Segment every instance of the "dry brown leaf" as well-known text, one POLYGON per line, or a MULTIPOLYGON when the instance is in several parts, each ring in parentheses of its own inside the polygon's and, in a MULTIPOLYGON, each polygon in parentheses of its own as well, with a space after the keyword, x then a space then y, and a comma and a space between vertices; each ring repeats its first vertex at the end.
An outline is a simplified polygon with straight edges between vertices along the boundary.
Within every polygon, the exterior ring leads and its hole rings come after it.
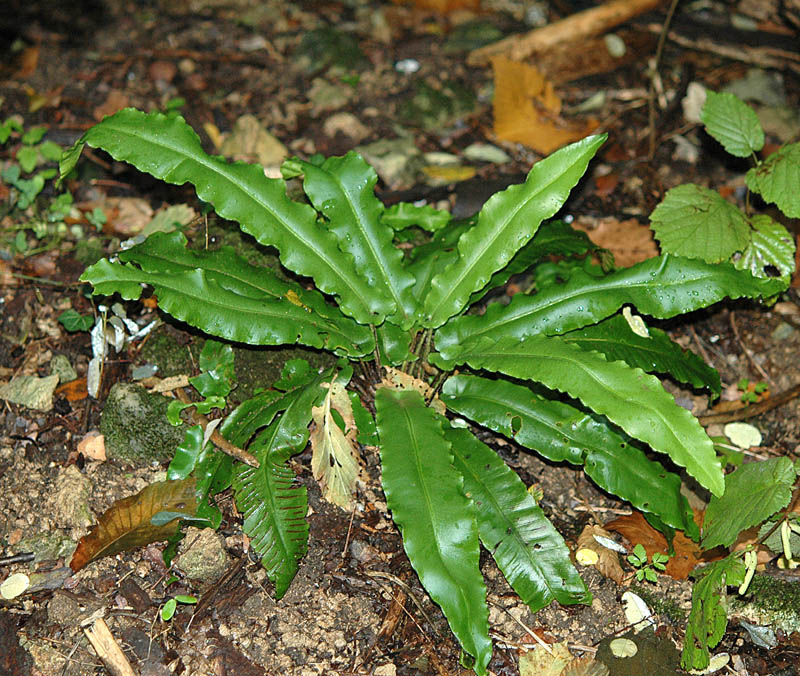
POLYGON ((20 54, 18 60, 19 70, 14 74, 14 78, 23 79, 27 78, 33 75, 37 69, 40 50, 39 44, 25 48, 20 54))
MULTIPOLYGON (((606 529, 620 533, 633 545, 640 544, 644 547, 649 560, 656 553, 668 554, 667 538, 648 523, 641 512, 637 511, 630 515, 623 516, 605 524, 606 529)), ((680 531, 675 534, 673 541, 675 554, 669 558, 665 573, 676 579, 686 579, 689 574, 700 561, 705 560, 701 547, 680 531)), ((695 512, 695 520, 700 526, 702 519, 695 512)))
POLYGON ((385 376, 381 382, 381 386, 402 390, 414 390, 418 391, 434 410, 443 415, 447 412, 444 404, 435 393, 433 389, 427 383, 408 374, 398 369, 388 366, 384 368, 385 376))
POLYGON ((595 552, 598 556, 598 561, 594 565, 602 575, 613 580, 619 584, 625 584, 625 574, 621 566, 617 552, 614 551, 602 545, 595 539, 595 535, 613 540, 611 533, 599 526, 595 525, 586 525, 577 540, 577 550, 587 549, 595 552))
POLYGON ((112 197, 104 201, 101 205, 106 214, 108 219, 104 227, 105 234, 115 234, 125 237, 131 237, 139 233, 152 220, 154 212, 148 201, 142 198, 134 197, 112 197))
POLYGON ((113 89, 109 94, 105 101, 93 110, 93 116, 95 120, 100 121, 105 117, 113 114, 130 105, 130 101, 126 95, 119 90, 113 89))
POLYGON ((104 436, 96 431, 88 433, 77 445, 77 451, 84 455, 84 457, 101 462, 106 460, 106 453, 104 441, 104 436))
POLYGON ((180 521, 176 519, 162 526, 156 526, 151 523, 152 516, 160 512, 174 512, 194 517, 197 509, 194 478, 182 480, 158 482, 150 485, 137 494, 118 500, 99 518, 88 534, 81 539, 70 563, 70 568, 76 572, 92 561, 104 556, 108 556, 154 542, 166 540, 176 532, 180 521))
POLYGON ((565 667, 573 659, 565 641, 550 645, 550 652, 539 646, 520 655, 519 664, 520 676, 559 676, 563 671, 565 667))
POLYGON ((350 509, 356 482, 360 474, 360 460, 356 438, 356 428, 350 400, 344 387, 337 382, 330 384, 323 406, 312 408, 312 416, 316 427, 311 435, 312 455, 312 474, 319 483, 323 498, 346 510, 350 509), (333 409, 340 414, 345 426, 345 430, 340 429, 332 414, 333 409))
POLYGON ((548 154, 564 145, 587 136, 599 125, 593 118, 584 122, 568 122, 560 118, 561 102, 553 87, 536 68, 498 55, 492 59, 495 85, 494 106, 494 131, 499 138, 509 141, 522 143, 542 154, 548 154))
POLYGON ((605 664, 597 661, 592 657, 588 657, 581 658, 577 658, 568 664, 560 676, 609 676, 609 669, 605 664))
POLYGON ((580 217, 572 226, 587 233, 592 242, 598 246, 610 250, 614 255, 615 263, 621 267, 627 267, 658 255, 658 248, 653 237, 652 230, 635 219, 620 221, 613 217, 600 218, 580 217))

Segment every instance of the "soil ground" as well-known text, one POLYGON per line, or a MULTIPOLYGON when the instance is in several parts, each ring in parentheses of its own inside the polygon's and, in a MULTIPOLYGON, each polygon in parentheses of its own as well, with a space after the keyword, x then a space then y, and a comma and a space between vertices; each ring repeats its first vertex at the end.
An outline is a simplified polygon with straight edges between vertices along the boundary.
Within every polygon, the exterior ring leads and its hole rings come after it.
MULTIPOLYGON (((18 113, 27 127, 48 125, 48 137, 66 148, 103 115, 124 106, 163 110, 181 96, 180 110, 211 150, 214 130, 229 133, 243 114, 251 114, 295 155, 341 154, 355 146, 408 135, 420 151, 459 154, 473 142, 492 142, 510 155, 507 164, 476 161, 474 178, 431 186, 420 173, 383 175, 377 189, 385 201, 428 199, 470 214, 499 186, 519 181, 539 156, 523 145, 500 141, 492 134, 491 68, 467 66, 466 51, 447 41, 465 21, 482 21, 503 33, 518 28, 535 5, 554 18, 583 9, 583 2, 484 2, 482 14, 461 9, 446 15, 373 0, 295 2, 126 2, 20 2, 0 24, 9 46, 0 73, 0 121, 18 113), (440 90, 444 81, 456 82, 473 96, 462 108, 448 102, 436 123, 408 107, 424 82, 440 90), (303 38, 324 25, 353 40, 362 55, 338 71, 331 43, 316 51, 303 38)), ((321 501, 307 451, 295 458, 299 478, 309 489, 310 548, 286 596, 276 603, 263 568, 248 554, 239 516, 228 495, 220 535, 224 559, 222 579, 180 580, 165 591, 161 544, 139 548, 91 563, 61 588, 0 602, 0 673, 70 676, 104 673, 79 624, 93 611, 104 607, 111 631, 140 675, 199 674, 471 674, 459 664, 459 648, 438 608, 429 600, 410 566, 385 505, 375 452, 366 456, 368 478, 353 515, 321 501), (195 594, 202 603, 180 607, 170 622, 159 620, 159 606, 178 593, 195 594)), ((631 253, 632 232, 647 232, 647 216, 669 188, 690 180, 734 194, 743 183, 743 166, 726 161, 709 140, 685 122, 679 102, 693 79, 714 90, 745 77, 751 65, 668 40, 659 67, 664 100, 651 124, 647 106, 647 63, 666 15, 661 11, 639 17, 628 29, 633 49, 612 70, 563 76, 557 90, 568 109, 598 93, 605 95, 595 114, 611 138, 566 207, 589 231, 633 219, 635 228, 610 241, 619 259, 631 253), (674 139, 684 133, 697 142, 696 156, 681 155, 674 139), (654 157, 647 157, 651 132, 656 140, 654 157)), ((59 394, 47 413, 5 402, 0 413, 0 544, 7 556, 36 548, 39 570, 56 569, 68 561, 70 547, 111 503, 163 478, 166 462, 93 461, 76 452, 78 442, 98 427, 110 386, 131 380, 132 369, 145 363, 139 343, 108 363, 98 399, 59 394)), ((88 332, 67 333, 56 319, 65 308, 91 314, 92 305, 78 279, 87 263, 114 251, 130 233, 115 206, 137 197, 145 210, 182 202, 200 208, 191 189, 160 184, 94 151, 70 188, 83 214, 100 205, 111 217, 99 231, 84 221, 59 236, 26 234, 30 250, 14 254, 10 243, 26 219, 10 214, 4 218, 0 376, 49 374, 54 355, 65 355, 78 376, 85 376, 92 350, 88 332)), ((740 378, 766 382, 775 394, 797 384, 800 310, 794 288, 773 308, 727 303, 664 326, 684 346, 702 353, 720 373, 730 399, 740 378)), ((602 639, 627 630, 620 597, 626 589, 589 567, 580 569, 595 599, 590 606, 549 606, 534 616, 516 597, 484 551, 482 566, 488 585, 495 653, 489 669, 497 675, 517 674, 519 654, 535 645, 530 632, 549 642, 567 641, 577 654, 591 655, 602 639)), ((597 489, 580 471, 546 463, 508 442, 483 435, 527 483, 541 486, 543 509, 571 545, 587 523, 601 524, 630 508, 597 489)), ((719 647, 735 656, 736 673, 793 675, 800 660, 799 635, 781 633, 775 649, 758 648, 735 619, 719 647)), ((690 581, 663 576, 640 590, 656 611, 659 635, 681 643, 691 592, 690 581)), ((753 420, 764 436, 756 457, 796 456, 800 441, 796 399, 753 420)), ((160 332, 187 354, 200 338, 165 316, 160 332)), ((798 71, 776 66, 791 108, 798 110, 798 71)), ((680 402, 701 415, 708 399, 668 384, 680 402)), ((234 237, 231 225, 211 219, 212 239, 234 237)), ((710 19, 723 20, 736 3, 709 4, 710 19)), ((238 358, 260 363, 275 352, 242 349, 238 358)), ((136 320, 157 314, 140 303, 128 309, 136 320)), ((205 237, 205 223, 199 219, 186 229, 190 237, 205 237)), ((3 565, 1 578, 35 564, 3 565)), ((742 3, 769 11, 772 3, 742 3)), ((781 29, 798 38, 790 22, 781 29)))

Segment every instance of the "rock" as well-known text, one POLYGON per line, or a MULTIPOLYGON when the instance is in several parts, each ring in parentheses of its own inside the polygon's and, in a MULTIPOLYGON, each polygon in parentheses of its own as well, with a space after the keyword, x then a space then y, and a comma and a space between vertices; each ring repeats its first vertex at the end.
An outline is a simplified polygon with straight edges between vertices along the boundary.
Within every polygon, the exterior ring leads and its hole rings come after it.
POLYGON ((106 451, 109 459, 118 459, 133 463, 146 464, 154 461, 159 462, 170 459, 178 445, 182 442, 185 430, 185 425, 174 427, 167 421, 166 412, 170 400, 158 394, 150 394, 142 387, 135 384, 119 383, 112 387, 103 410, 100 427, 105 439, 106 451))
POLYGON ((57 526, 68 529, 82 529, 89 526, 93 521, 93 516, 89 507, 89 500, 92 484, 91 480, 82 474, 74 464, 60 470, 47 500, 47 511, 57 526))
POLYGON ((53 393, 59 381, 59 375, 53 375, 42 378, 31 376, 20 376, 1 386, 0 387, 0 399, 5 399, 9 402, 19 404, 28 408, 44 411, 50 411, 53 406, 53 393))
POLYGON ((76 543, 74 539, 65 534, 61 531, 55 531, 51 532, 39 532, 21 540, 15 547, 15 551, 22 552, 33 552, 35 557, 36 562, 53 560, 70 557, 76 548, 76 543))
POLYGON ((179 547, 180 554, 175 559, 174 565, 190 579, 202 582, 213 583, 223 575, 228 566, 229 558, 224 546, 223 538, 213 529, 209 528, 201 529, 190 527, 187 532, 179 547))
POLYGON ((50 366, 50 374, 59 376, 59 383, 64 383, 73 381, 78 377, 77 373, 71 364, 68 357, 65 355, 55 355, 51 361, 50 366))
POLYGON ((331 115, 323 124, 323 130, 326 135, 330 137, 335 137, 337 133, 341 133, 358 143, 368 136, 370 132, 353 114, 346 112, 342 112, 331 115))

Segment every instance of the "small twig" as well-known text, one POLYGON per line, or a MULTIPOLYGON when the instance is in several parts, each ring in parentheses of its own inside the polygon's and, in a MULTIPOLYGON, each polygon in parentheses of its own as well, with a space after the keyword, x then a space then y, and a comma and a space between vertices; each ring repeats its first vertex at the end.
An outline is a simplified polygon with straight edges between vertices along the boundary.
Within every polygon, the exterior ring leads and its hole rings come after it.
POLYGON ((549 645, 545 642, 530 628, 517 618, 506 608, 492 601, 490 601, 495 607, 502 610, 528 634, 533 638, 535 642, 551 655, 553 655, 553 652, 549 645))
POLYGON ((136 673, 102 617, 104 609, 100 609, 99 613, 95 613, 82 623, 84 633, 102 662, 112 676, 136 676, 136 673))
POLYGON ((351 512, 351 516, 349 522, 344 546, 341 554, 343 561, 346 556, 352 530, 353 523, 355 514, 355 510, 356 506, 354 501, 351 512))
POLYGON ((700 338, 696 332, 693 326, 689 325, 689 331, 694 341, 701 356, 706 363, 713 366, 713 362, 711 359, 700 338))
POLYGON ((729 317, 730 324, 735 338, 739 344, 752 367, 761 375, 763 379, 773 385, 772 380, 763 368, 755 360, 750 349, 749 349, 740 336, 737 325, 735 321, 735 313, 731 310, 729 317))
POLYGON ((35 553, 31 552, 27 552, 9 556, 0 558, 0 566, 6 566, 15 564, 20 563, 25 563, 30 562, 35 560, 35 553))
MULTIPOLYGON (((253 455, 229 442, 216 429, 210 435, 209 440, 221 451, 237 460, 255 468, 260 468, 260 463, 253 455)), ((207 417, 194 410, 191 414, 191 419, 194 424, 200 424, 205 434, 209 421, 207 417)), ((185 404, 194 404, 182 390, 178 389, 176 393, 178 399, 185 404)))
MULTIPOLYGON (((410 587, 402 580, 396 576, 382 571, 365 571, 366 575, 373 578, 381 578, 389 580, 403 589, 429 624, 435 636, 441 638, 435 628, 435 625, 422 606, 422 605, 413 593, 410 587)), ((425 632, 413 616, 404 609, 414 623, 424 635, 425 632)))
POLYGON ((725 423, 743 420, 760 415, 772 409, 776 408, 785 404, 800 394, 800 384, 797 384, 782 392, 754 404, 748 404, 736 409, 723 412, 706 414, 702 416, 698 416, 698 421, 705 426, 716 423, 725 423))
POLYGON ((655 103, 656 85, 658 81, 658 69, 668 31, 668 29, 677 6, 678 0, 672 0, 660 34, 655 54, 652 63, 650 84, 648 94, 648 109, 649 125, 650 129, 648 158, 651 162, 654 158, 656 147, 656 128, 655 103))
POLYGON ((71 283, 52 280, 45 278, 33 276, 12 272, 11 275, 12 277, 43 284, 64 287, 72 287, 81 286, 83 282, 73 282, 71 283))

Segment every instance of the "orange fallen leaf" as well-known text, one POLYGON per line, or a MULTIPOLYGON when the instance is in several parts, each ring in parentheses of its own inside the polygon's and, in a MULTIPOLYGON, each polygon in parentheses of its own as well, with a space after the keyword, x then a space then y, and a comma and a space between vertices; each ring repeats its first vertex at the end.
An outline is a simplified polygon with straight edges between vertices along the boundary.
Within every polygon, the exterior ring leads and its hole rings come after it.
POLYGON ((111 115, 130 105, 130 101, 126 95, 119 90, 114 89, 109 92, 109 94, 105 101, 93 110, 93 116, 95 120, 100 121, 106 116, 111 115))
POLYGON ((599 125, 593 118, 583 122, 568 122, 560 118, 561 102, 552 85, 535 67, 500 56, 492 58, 495 86, 494 105, 494 129, 497 136, 507 141, 523 143, 541 154, 548 154, 562 146, 587 136, 599 125))
POLYGON ((627 267, 658 255, 658 248, 653 237, 652 229, 635 219, 620 221, 613 217, 596 218, 592 217, 580 217, 573 224, 574 228, 586 232, 592 242, 598 246, 611 251, 614 255, 615 263, 621 267, 627 267))
POLYGON ((88 394, 86 386, 86 378, 84 377, 62 384, 55 389, 55 395, 63 395, 69 402, 79 401, 87 398, 88 394))
POLYGON ((26 48, 20 53, 18 61, 19 67, 18 71, 14 74, 14 78, 24 79, 33 75, 37 69, 40 51, 39 44, 26 48))
MULTIPOLYGON (((668 554, 668 546, 665 536, 650 525, 646 520, 642 513, 637 511, 630 515, 620 517, 605 524, 606 528, 621 534, 633 545, 640 544, 644 547, 649 560, 656 553, 668 554)), ((708 555, 704 555, 699 545, 686 536, 683 532, 677 531, 673 540, 674 556, 669 557, 665 573, 676 579, 686 579, 695 566, 702 561, 711 560, 708 555)), ((695 521, 702 526, 702 516, 695 512, 695 521)))
POLYGON ((69 565, 74 573, 92 561, 151 543, 168 539, 177 531, 180 522, 177 518, 162 526, 156 526, 151 523, 152 517, 160 512, 172 512, 194 517, 197 509, 194 478, 182 480, 158 482, 150 485, 138 493, 115 502, 97 521, 88 534, 81 539, 69 565))

